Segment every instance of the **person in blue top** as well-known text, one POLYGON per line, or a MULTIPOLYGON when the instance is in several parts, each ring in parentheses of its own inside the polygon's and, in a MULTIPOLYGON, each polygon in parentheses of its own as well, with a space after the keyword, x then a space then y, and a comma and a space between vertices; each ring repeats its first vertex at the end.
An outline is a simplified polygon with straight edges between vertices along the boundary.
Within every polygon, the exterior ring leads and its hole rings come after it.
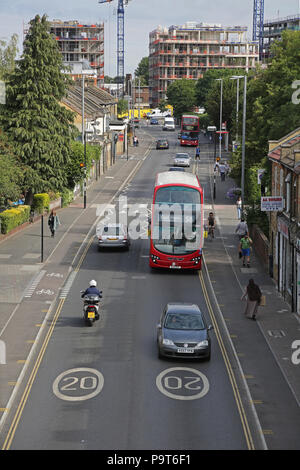
POLYGON ((196 152, 195 159, 199 159, 200 161, 200 146, 198 145, 196 149, 196 152))
POLYGON ((100 291, 97 287, 97 283, 95 280, 91 280, 89 284, 90 287, 89 287, 83 292, 81 297, 83 298, 86 295, 98 295, 101 299, 102 297, 102 291, 100 291))

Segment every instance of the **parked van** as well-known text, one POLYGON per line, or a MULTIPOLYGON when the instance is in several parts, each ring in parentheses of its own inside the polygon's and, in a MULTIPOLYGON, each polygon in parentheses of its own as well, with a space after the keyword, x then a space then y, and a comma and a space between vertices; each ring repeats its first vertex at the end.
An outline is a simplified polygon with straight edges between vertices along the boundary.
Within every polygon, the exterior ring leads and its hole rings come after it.
POLYGON ((175 124, 174 119, 175 118, 167 116, 169 117, 165 117, 163 128, 163 130, 169 131, 167 130, 174 131, 175 131, 175 124))

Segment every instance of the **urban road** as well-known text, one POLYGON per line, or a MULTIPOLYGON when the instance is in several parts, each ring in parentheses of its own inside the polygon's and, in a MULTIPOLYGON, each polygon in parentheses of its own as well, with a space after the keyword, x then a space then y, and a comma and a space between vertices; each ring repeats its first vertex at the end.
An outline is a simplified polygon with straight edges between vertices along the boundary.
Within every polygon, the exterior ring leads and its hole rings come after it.
MULTIPOLYGON (((214 299, 212 283, 205 268, 199 273, 151 271, 148 265, 149 240, 144 237, 133 241, 129 252, 113 251, 98 251, 93 224, 91 232, 78 248, 79 254, 65 284, 51 305, 40 334, 35 337, 34 346, 26 349, 28 356, 22 358, 27 368, 20 375, 14 391, 7 402, 0 424, 0 443, 2 449, 21 450, 149 450, 159 449, 198 450, 249 450, 288 448, 284 435, 289 434, 289 449, 299 448, 299 421, 277 423, 283 429, 270 440, 263 432, 269 421, 276 422, 276 409, 259 416, 257 412, 237 356, 214 299), (201 307, 209 323, 213 325, 211 360, 203 362, 163 360, 158 359, 156 345, 156 326, 163 308, 169 301, 194 302, 201 307), (80 292, 94 277, 103 291, 102 319, 90 328, 83 323, 80 292)), ((137 163, 123 187, 121 181, 107 199, 101 190, 92 202, 96 204, 112 202, 114 194, 126 196, 130 204, 151 204, 156 172, 168 170, 177 151, 182 151, 178 144, 177 133, 163 133, 160 126, 144 126, 138 131, 140 146, 131 159, 137 163), (155 150, 155 140, 163 137, 169 138, 170 146, 169 150, 155 150), (150 146, 143 146, 144 141, 150 142, 150 146)), ((202 145, 201 161, 196 167, 194 160, 189 170, 198 173, 205 192, 205 216, 212 204, 211 170, 213 163, 213 149, 205 139, 202 145)), ((69 267, 65 257, 60 258, 58 249, 54 274, 51 280, 45 276, 34 285, 31 294, 33 299, 53 288, 69 267)), ((286 395, 285 410, 287 416, 295 414, 296 406, 276 364, 270 359, 266 361, 266 375, 278 377, 280 385, 278 393, 286 395)), ((37 326, 38 320, 24 298, 18 306, 26 312, 26 324, 37 326)), ((270 352, 262 336, 258 334, 256 338, 258 349, 269 358, 270 352)), ((11 338, 21 334, 20 326, 10 332, 11 338)), ((194 157, 194 149, 183 149, 194 157)), ((115 179, 111 175, 111 188, 115 179)))

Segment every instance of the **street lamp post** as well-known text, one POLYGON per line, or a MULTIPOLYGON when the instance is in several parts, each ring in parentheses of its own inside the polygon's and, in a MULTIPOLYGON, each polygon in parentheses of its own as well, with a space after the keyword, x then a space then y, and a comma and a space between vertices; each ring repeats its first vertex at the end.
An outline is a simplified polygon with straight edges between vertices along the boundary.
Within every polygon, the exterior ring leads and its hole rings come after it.
POLYGON ((239 115, 239 80, 245 77, 243 76, 239 75, 241 76, 233 76, 229 78, 232 80, 237 80, 237 92, 236 109, 236 144, 238 141, 238 133, 239 115))
POLYGON ((242 139, 242 176, 241 180, 242 200, 242 213, 243 215, 244 205, 244 193, 245 187, 244 189, 245 169, 245 146, 246 126, 246 115, 247 85, 247 77, 245 74, 244 79, 244 87, 243 108, 243 118, 242 139))
POLYGON ((223 78, 219 78, 221 79, 216 79, 216 81, 220 81, 221 83, 221 89, 220 106, 220 125, 219 130, 220 128, 219 141, 219 157, 221 161, 222 143, 222 133, 221 135, 222 129, 222 116, 223 98, 223 78))
POLYGON ((82 81, 82 143, 84 147, 84 210, 86 207, 86 192, 87 182, 86 178, 87 174, 86 167, 86 147, 85 126, 85 75, 96 76, 95 71, 89 68, 88 69, 89 65, 86 61, 82 61, 81 65, 82 81), (85 65, 86 69, 83 69, 85 65))
MULTIPOLYGON (((241 193, 242 205, 242 213, 243 215, 244 205, 245 180, 245 149, 246 127, 246 112, 247 90, 247 77, 246 75, 244 76, 234 76, 230 78, 233 79, 237 80, 237 83, 239 84, 239 78, 240 79, 244 78, 244 82, 243 111, 242 137, 242 158, 241 179, 241 189, 242 195, 241 193)), ((238 125, 239 95, 238 97, 239 91, 239 85, 238 86, 237 91, 237 141, 238 139, 238 125)))

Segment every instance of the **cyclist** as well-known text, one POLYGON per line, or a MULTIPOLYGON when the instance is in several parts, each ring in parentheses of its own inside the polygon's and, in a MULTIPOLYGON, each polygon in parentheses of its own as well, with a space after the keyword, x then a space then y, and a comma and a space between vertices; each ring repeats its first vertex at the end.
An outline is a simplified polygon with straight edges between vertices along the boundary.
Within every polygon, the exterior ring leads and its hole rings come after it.
POLYGON ((211 238, 214 238, 215 220, 213 212, 210 212, 208 218, 208 231, 211 238))

